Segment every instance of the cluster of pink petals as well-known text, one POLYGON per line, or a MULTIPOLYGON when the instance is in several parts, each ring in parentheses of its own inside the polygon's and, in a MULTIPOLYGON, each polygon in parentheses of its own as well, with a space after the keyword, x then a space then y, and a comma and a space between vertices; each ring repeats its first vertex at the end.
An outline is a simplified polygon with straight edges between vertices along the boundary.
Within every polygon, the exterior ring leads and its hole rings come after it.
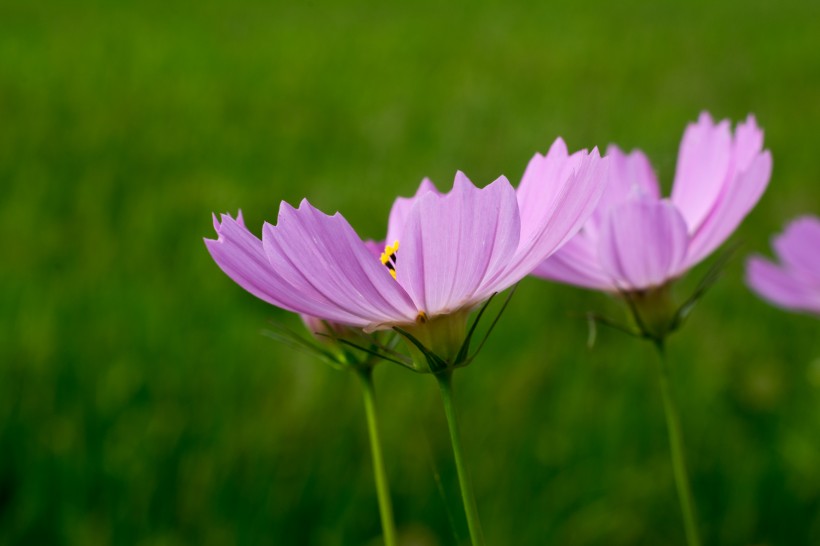
POLYGON ((516 192, 504 176, 480 190, 459 172, 450 193, 440 194, 429 180, 423 181, 414 197, 397 199, 389 215, 387 242, 399 241, 394 278, 378 258, 383 245, 363 241, 340 213, 329 217, 303 200, 298 209, 282 202, 276 225, 264 223, 261 240, 246 229, 241 216, 222 215, 214 224, 218 238, 204 240, 213 258, 227 275, 255 296, 281 308, 331 321, 371 330, 415 322, 420 316, 429 319, 473 306, 519 281, 575 234, 586 221, 604 190, 608 160, 601 159, 597 151, 569 154, 565 145, 559 138, 546 156, 536 156, 530 167, 539 174, 524 179, 516 192))
MULTIPOLYGON (((534 271, 537 276, 588 288, 609 291, 638 291, 660 286, 682 274, 705 258, 727 239, 759 200, 769 181, 772 164, 770 152, 763 149, 763 134, 752 115, 738 125, 733 135, 728 121, 715 122, 704 112, 697 122, 689 125, 683 135, 671 197, 662 199, 656 177, 645 155, 637 150, 627 155, 615 146, 610 146, 607 155, 611 160, 609 186, 598 207, 580 233, 534 271)), ((531 164, 525 176, 535 167, 531 164)))
POLYGON ((758 256, 751 257, 747 263, 746 279, 749 286, 764 299, 784 308, 808 312, 820 316, 820 218, 805 215, 790 223, 782 234, 774 238, 772 245, 782 265, 778 265, 758 256))

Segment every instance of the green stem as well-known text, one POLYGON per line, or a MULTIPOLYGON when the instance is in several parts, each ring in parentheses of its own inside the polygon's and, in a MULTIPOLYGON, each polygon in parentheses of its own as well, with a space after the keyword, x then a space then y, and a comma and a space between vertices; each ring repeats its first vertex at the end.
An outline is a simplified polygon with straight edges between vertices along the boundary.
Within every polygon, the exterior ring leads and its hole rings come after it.
POLYGON ((464 459, 461 446, 460 434, 456 414, 453 403, 452 372, 447 372, 436 375, 440 389, 449 430, 465 513, 472 544, 476 546, 484 546, 484 539, 471 482, 464 459))
POLYGON ((372 377, 372 368, 368 367, 360 370, 358 374, 362 388, 368 427, 373 464, 373 468, 385 546, 396 546, 396 532, 391 501, 379 436, 375 404, 374 387, 372 377))
POLYGON ((669 379, 668 363, 663 342, 657 340, 656 345, 660 357, 659 376, 670 446, 674 476, 682 514, 688 546, 700 546, 701 542, 699 537, 695 519, 693 498, 684 459, 681 427, 676 407, 673 400, 669 379))

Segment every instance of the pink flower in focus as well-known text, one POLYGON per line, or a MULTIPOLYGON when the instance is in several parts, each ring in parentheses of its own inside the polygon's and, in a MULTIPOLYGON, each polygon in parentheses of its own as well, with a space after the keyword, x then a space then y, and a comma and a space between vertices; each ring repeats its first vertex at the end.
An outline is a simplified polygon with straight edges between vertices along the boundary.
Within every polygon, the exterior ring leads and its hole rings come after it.
POLYGON ((771 262, 759 256, 753 256, 747 261, 746 281, 752 290, 763 298, 776 305, 788 309, 807 312, 820 316, 820 219, 812 216, 805 216, 792 221, 781 235, 774 238, 772 246, 781 263, 780 265, 771 262))
POLYGON ((463 314, 492 295, 515 284, 574 234, 589 216, 603 191, 607 161, 600 158, 597 150, 569 155, 563 141, 557 140, 547 157, 540 158, 549 176, 523 183, 517 193, 504 176, 484 188, 477 188, 460 171, 450 192, 441 195, 429 181, 424 181, 414 197, 397 199, 390 214, 386 248, 361 239, 339 213, 330 217, 303 201, 297 209, 282 202, 276 225, 264 224, 261 240, 246 228, 240 216, 235 219, 226 214, 213 221, 218 238, 204 240, 214 260, 227 275, 253 295, 283 309, 371 331, 398 325, 413 325, 456 314, 463 314))
MULTIPOLYGON (((708 113, 702 113, 697 122, 688 126, 682 139, 671 197, 662 199, 656 177, 645 155, 639 150, 626 154, 612 144, 606 152, 611 161, 608 187, 596 210, 578 234, 558 251, 535 269, 534 274, 545 278, 596 290, 635 292, 662 286, 681 275, 705 258, 726 240, 759 200, 769 181, 772 164, 770 152, 762 149, 763 133, 751 115, 732 132, 728 120, 715 123, 708 113)), ((535 175, 531 163, 524 175, 524 179, 535 175)))

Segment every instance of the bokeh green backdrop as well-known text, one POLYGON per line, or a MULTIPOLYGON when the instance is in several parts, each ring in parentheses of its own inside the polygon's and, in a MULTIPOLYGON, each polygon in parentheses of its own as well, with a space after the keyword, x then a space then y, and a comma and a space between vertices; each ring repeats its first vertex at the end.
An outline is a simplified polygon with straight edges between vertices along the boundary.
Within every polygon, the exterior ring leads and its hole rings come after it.
MULTIPOLYGON (((562 134, 572 149, 614 143, 646 150, 668 189, 683 127, 703 110, 736 120, 756 112, 776 163, 770 189, 736 235, 742 250, 670 347, 700 522, 708 544, 793 545, 820 543, 820 326, 816 320, 771 309, 742 285, 742 255, 767 249, 769 236, 796 213, 820 212, 820 47, 817 2, 704 2, 462 3, 416 2, 409 8, 378 2, 12 2, 0 3, 0 533, 1 544, 232 544, 319 545, 378 544, 379 528, 361 405, 355 380, 261 336, 270 319, 298 326, 295 318, 252 298, 219 272, 201 239, 213 235, 210 212, 243 210, 250 227, 275 218, 280 199, 294 203, 305 196, 325 211, 341 210, 363 236, 381 237, 392 197, 410 193, 425 174, 447 188, 457 168, 482 185, 504 173, 516 184, 530 156, 562 134)), ((621 312, 606 296, 526 279, 480 359, 456 377, 465 441, 489 544, 627 545, 683 544, 651 349, 606 329, 589 350, 583 311, 621 312)), ((450 545, 466 538, 443 420, 433 380, 386 364, 376 372, 385 448, 399 527, 410 545, 450 545)))

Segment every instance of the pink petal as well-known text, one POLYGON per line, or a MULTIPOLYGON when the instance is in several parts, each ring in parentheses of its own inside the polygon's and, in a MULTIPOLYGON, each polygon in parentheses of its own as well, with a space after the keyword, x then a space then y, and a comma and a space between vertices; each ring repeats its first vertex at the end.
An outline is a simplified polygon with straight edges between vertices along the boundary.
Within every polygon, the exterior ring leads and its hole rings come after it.
POLYGON ((421 183, 414 196, 409 198, 399 197, 395 200, 389 214, 386 244, 392 244, 397 240, 401 241, 402 237, 402 232, 407 216, 413 205, 419 198, 429 192, 441 194, 429 178, 424 178, 421 183))
POLYGON ((298 210, 283 202, 279 214, 277 226, 266 224, 263 228, 263 247, 272 268, 298 293, 322 311, 303 309, 304 313, 364 327, 371 327, 384 323, 407 322, 415 320, 416 310, 409 298, 341 215, 327 216, 303 200, 298 210), (356 319, 338 320, 338 315, 351 315, 356 319))
POLYGON ((227 215, 223 215, 221 224, 214 216, 214 222, 219 236, 217 240, 205 240, 206 246, 216 262, 225 273, 244 289, 264 301, 290 311, 302 313, 308 312, 321 317, 352 324, 360 322, 356 316, 339 309, 332 308, 325 303, 311 298, 309 293, 296 290, 272 268, 264 251, 262 242, 245 228, 240 212, 236 220, 227 215))
POLYGON ((419 310, 423 310, 430 316, 450 312, 485 299, 490 294, 478 292, 479 287, 485 279, 494 275, 509 261, 518 243, 520 223, 515 193, 508 181, 503 177, 482 189, 476 188, 460 171, 456 176, 453 190, 444 196, 429 191, 417 200, 407 216, 397 257, 396 269, 398 282, 407 290, 419 310))
POLYGON ((745 122, 739 123, 735 131, 733 146, 733 172, 737 173, 747 170, 754 160, 761 152, 763 148, 763 144, 764 134, 757 124, 756 119, 753 115, 749 115, 745 122))
POLYGON ((813 284, 820 292, 820 218, 805 216, 790 222, 783 234, 774 239, 773 246, 784 265, 796 275, 813 284))
POLYGON ((726 119, 715 125, 709 114, 703 112, 697 123, 688 125, 685 131, 678 155, 676 175, 674 181, 671 200, 683 215, 691 232, 697 230, 712 208, 727 180, 732 158, 732 142, 729 122, 726 119))
POLYGON ((617 205, 628 199, 643 196, 655 199, 660 199, 660 192, 657 178, 646 155, 641 150, 634 150, 627 155, 615 145, 610 144, 607 148, 606 157, 610 158, 610 174, 607 188, 602 197, 598 209, 617 205))
POLYGON ((609 217, 602 227, 599 245, 599 256, 602 267, 619 288, 626 290, 643 289, 662 285, 675 274, 686 254, 688 238, 686 224, 682 216, 670 202, 647 199, 634 199, 611 210, 609 217))
POLYGON ((820 315, 820 290, 808 288, 800 279, 796 278, 786 270, 758 256, 754 256, 747 261, 746 276, 746 281, 750 288, 762 297, 774 304, 785 308, 811 312, 820 315))
POLYGON ((608 145, 606 156, 610 163, 607 186, 595 211, 584 228, 592 237, 596 237, 602 223, 607 216, 610 209, 629 199, 639 197, 660 198, 660 191, 657 178, 646 155, 638 149, 627 155, 615 145, 608 145))
POLYGON ((281 278, 272 271, 263 250, 262 241, 245 228, 240 214, 235 221, 230 215, 221 215, 221 221, 214 215, 214 226, 218 236, 216 240, 204 238, 207 249, 218 266, 233 280, 251 294, 271 304, 284 308, 289 308, 288 288, 281 278))
POLYGON ((571 163, 565 142, 559 137, 553 143, 546 156, 536 153, 527 166, 516 191, 523 229, 521 235, 523 240, 529 240, 533 238, 543 216, 544 208, 556 200, 557 196, 563 189, 563 184, 576 162, 571 163))
POLYGON ((688 255, 683 268, 690 268, 706 257, 728 238, 759 200, 766 188, 770 178, 772 166, 771 154, 767 150, 755 157, 746 170, 737 174, 726 184, 708 216, 704 219, 699 228, 692 236, 688 255))
POLYGON ((558 139, 547 156, 529 167, 518 193, 518 201, 522 211, 521 238, 515 255, 500 277, 492 280, 492 291, 500 291, 510 286, 529 274, 542 262, 577 233, 593 212, 606 186, 608 173, 608 159, 600 157, 597 148, 590 153, 583 151, 567 157, 564 142, 558 139))
POLYGON ((385 241, 364 240, 364 244, 368 251, 376 258, 380 257, 385 248, 385 241))
POLYGON ((618 289, 600 266, 597 251, 597 238, 587 237, 583 232, 576 235, 551 256, 535 268, 533 275, 547 279, 596 290, 607 290, 614 291, 618 289))

